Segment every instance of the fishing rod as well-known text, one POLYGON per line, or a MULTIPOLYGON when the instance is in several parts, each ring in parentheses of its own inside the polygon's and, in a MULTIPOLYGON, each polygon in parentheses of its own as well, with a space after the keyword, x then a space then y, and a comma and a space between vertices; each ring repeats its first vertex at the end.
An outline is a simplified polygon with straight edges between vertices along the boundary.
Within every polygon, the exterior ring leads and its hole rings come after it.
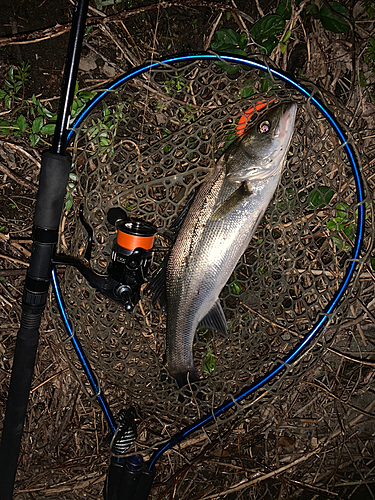
POLYGON ((58 239, 58 230, 72 161, 66 154, 67 137, 71 106, 73 101, 75 87, 88 7, 89 0, 77 0, 75 4, 65 66, 55 132, 51 149, 43 153, 33 228, 33 245, 23 293, 21 322, 17 337, 0 448, 0 500, 12 500, 18 458, 38 345, 41 319, 45 307, 52 274, 52 260, 58 239))

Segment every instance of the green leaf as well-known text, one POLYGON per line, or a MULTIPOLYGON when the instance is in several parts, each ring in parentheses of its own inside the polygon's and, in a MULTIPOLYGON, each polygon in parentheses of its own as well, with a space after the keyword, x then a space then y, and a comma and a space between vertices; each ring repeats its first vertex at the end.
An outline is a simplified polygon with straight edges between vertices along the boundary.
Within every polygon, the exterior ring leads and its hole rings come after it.
POLYGON ((54 116, 52 112, 44 106, 43 105, 39 103, 38 108, 38 113, 43 117, 47 117, 48 119, 52 119, 53 115, 54 116))
POLYGON ((43 126, 40 131, 42 135, 53 135, 55 130, 56 124, 47 124, 43 126))
POLYGON ((277 8, 275 13, 280 16, 285 20, 289 20, 291 17, 292 8, 291 7, 291 0, 282 0, 277 8))
POLYGON ((230 284, 230 286, 231 290, 234 295, 240 295, 242 290, 242 287, 240 283, 236 281, 235 281, 230 284))
POLYGON ((14 66, 12 65, 9 70, 8 73, 8 75, 12 82, 14 81, 14 66))
POLYGON ((41 131, 41 127, 42 128, 44 123, 44 119, 42 116, 38 116, 33 122, 32 127, 32 131, 35 135, 36 134, 41 131))
POLYGON ((338 203, 336 207, 336 220, 348 220, 348 212, 349 208, 348 204, 344 203, 338 203))
POLYGON ((11 96, 7 94, 5 97, 5 106, 9 111, 11 108, 12 102, 12 98, 11 96))
POLYGON ((223 71, 229 74, 233 74, 237 72, 238 70, 238 66, 234 65, 230 65, 223 61, 219 61, 215 62, 215 65, 223 71))
POLYGON ((206 355, 206 359, 205 359, 203 367, 204 367, 204 372, 208 375, 210 375, 215 370, 216 364, 215 356, 214 356, 213 352, 209 346, 206 355))
POLYGON ((275 14, 266 16, 255 23, 251 29, 251 34, 256 41, 262 41, 283 31, 285 26, 285 20, 280 16, 275 14))
POLYGON ((241 33, 238 43, 239 48, 244 50, 247 47, 248 41, 246 34, 247 33, 241 33))
POLYGON ((323 26, 326 30, 331 31, 335 33, 345 33, 351 29, 349 18, 349 13, 347 8, 343 5, 337 2, 330 1, 328 5, 332 8, 330 9, 327 5, 323 5, 319 12, 319 16, 323 26), (334 14, 331 9, 339 14, 344 17, 348 18, 347 22, 341 17, 334 14))
POLYGON ((73 204, 73 201, 70 199, 68 199, 65 204, 65 208, 67 212, 68 211, 72 208, 73 204))
POLYGON ((89 91, 80 91, 79 94, 79 98, 82 100, 87 102, 88 101, 91 99, 91 92, 89 91))
POLYGON ((216 52, 224 52, 231 53, 237 55, 241 55, 246 56, 246 52, 243 50, 247 45, 247 39, 245 34, 239 34, 232 29, 222 29, 215 32, 214 37, 211 43, 211 49, 216 52))
POLYGON ((35 134, 30 134, 29 137, 30 142, 33 147, 35 147, 38 142, 40 138, 39 135, 35 134))
POLYGON ((342 250, 348 252, 351 250, 351 246, 340 236, 337 234, 331 234, 332 241, 333 241, 336 247, 340 250, 342 250))
POLYGON ((290 31, 292 30, 287 30, 286 34, 285 35, 282 40, 283 43, 286 43, 290 37, 292 32, 290 31))
POLYGON ((375 270, 375 257, 371 257, 370 260, 372 269, 375 270))
POLYGON ((265 48, 266 52, 268 55, 271 54, 274 49, 278 44, 278 41, 276 37, 275 36, 271 36, 270 38, 261 43, 261 45, 265 48))
POLYGON ((318 186, 317 188, 310 193, 310 205, 314 208, 321 208, 329 204, 333 196, 334 192, 330 187, 326 186, 318 186))
POLYGON ((285 50, 286 52, 287 44, 283 42, 278 43, 280 44, 280 49, 282 54, 284 54, 285 50))
POLYGON ((319 15, 319 9, 317 5, 313 4, 308 4, 305 9, 306 15, 317 16, 319 15))
POLYGON ((349 224, 344 227, 343 230, 347 237, 352 240, 354 236, 355 232, 355 227, 353 225, 349 224))
POLYGON ((20 131, 23 132, 28 128, 28 125, 26 119, 23 115, 21 115, 17 118, 16 123, 16 124, 20 131))
POLYGON ((254 92, 254 88, 250 87, 246 87, 240 90, 240 94, 243 98, 247 98, 253 95, 255 91, 254 92))
POLYGON ((22 86, 22 82, 17 82, 16 84, 15 82, 14 89, 15 93, 19 92, 19 90, 20 90, 22 86))
POLYGON ((332 219, 327 222, 327 228, 331 230, 337 230, 339 229, 338 224, 334 221, 336 220, 332 219))
POLYGON ((0 99, 2 99, 6 96, 6 92, 4 90, 0 89, 0 99))
POLYGON ((216 51, 217 50, 222 50, 222 46, 232 46, 237 47, 240 39, 240 35, 232 29, 220 29, 215 32, 214 37, 211 43, 211 48, 216 51))
POLYGON ((363 71, 360 71, 359 74, 360 80, 360 84, 362 88, 366 87, 367 84, 365 76, 363 71))

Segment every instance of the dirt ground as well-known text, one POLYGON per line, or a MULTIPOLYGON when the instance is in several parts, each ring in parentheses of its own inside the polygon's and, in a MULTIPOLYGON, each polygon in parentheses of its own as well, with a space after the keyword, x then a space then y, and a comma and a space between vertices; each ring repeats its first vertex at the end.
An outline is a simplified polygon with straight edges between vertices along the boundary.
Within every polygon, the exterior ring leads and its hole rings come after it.
MULTIPOLYGON (((209 439, 202 430, 176 453, 170 453, 161 464, 152 492, 152 499, 332 499, 375 499, 375 356, 375 271, 370 254, 362 269, 348 306, 339 339, 290 391, 264 406, 258 413, 231 421, 225 432, 209 439)), ((41 337, 15 487, 15 500, 49 498, 53 499, 100 498, 110 455, 106 438, 108 429, 100 410, 81 387, 63 354, 50 314, 46 310, 41 329, 41 337)), ((124 0, 116 4, 101 7, 101 2, 90 1, 89 17, 94 18, 84 42, 78 79, 79 89, 85 90, 106 85, 123 72, 148 60, 170 54, 209 49, 215 30, 230 28, 249 37, 252 26, 257 19, 273 13, 281 2, 211 1, 162 2, 147 10, 142 0, 124 0), (128 10, 127 17, 118 15, 128 10)), ((298 2, 289 25, 292 35, 284 53, 278 46, 270 57, 282 69, 312 83, 338 97, 354 118, 364 170, 371 194, 375 189, 375 88, 374 61, 369 60, 367 48, 374 33, 375 22, 368 13, 369 8, 375 9, 374 1, 344 2, 355 22, 354 29, 342 34, 326 30, 316 17, 303 15, 302 8, 312 4, 321 7, 326 1, 298 2)), ((27 137, 2 134, 0 141, 0 417, 4 415, 14 347, 20 319, 23 284, 30 252, 32 221, 41 153, 47 145, 41 141, 33 148, 27 137)), ((13 2, 3 0, 0 11, 0 90, 11 66, 30 61, 30 75, 25 88, 26 100, 36 95, 52 112, 56 111, 69 33, 63 26, 71 21, 73 6, 70 1, 36 0, 13 2), (9 35, 36 31, 36 40, 9 39, 9 35)), ((121 393, 107 385, 105 391, 115 412, 121 408, 121 393)), ((140 423, 141 432, 151 432, 154 441, 167 438, 163 427, 145 430, 140 423)), ((11 119, 2 100, 0 119, 11 119)), ((256 54, 260 48, 252 41, 245 50, 256 54)), ((371 245, 373 229, 369 220, 366 236, 371 245)))

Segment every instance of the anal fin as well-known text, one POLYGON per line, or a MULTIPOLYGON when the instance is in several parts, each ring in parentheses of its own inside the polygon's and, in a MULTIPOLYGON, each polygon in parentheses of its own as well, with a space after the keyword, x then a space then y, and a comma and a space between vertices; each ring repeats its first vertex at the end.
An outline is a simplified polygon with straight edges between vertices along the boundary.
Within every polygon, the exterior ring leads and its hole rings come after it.
POLYGON ((199 322, 198 328, 209 328, 209 327, 213 328, 224 335, 228 334, 227 333, 227 324, 225 316, 219 300, 218 299, 213 306, 206 316, 199 322))

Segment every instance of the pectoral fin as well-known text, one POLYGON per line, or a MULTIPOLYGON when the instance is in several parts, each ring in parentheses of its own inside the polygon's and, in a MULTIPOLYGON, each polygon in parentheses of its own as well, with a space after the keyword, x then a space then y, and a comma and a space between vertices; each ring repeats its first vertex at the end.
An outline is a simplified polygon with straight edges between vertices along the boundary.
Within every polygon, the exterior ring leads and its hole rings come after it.
POLYGON ((238 188, 238 189, 231 194, 215 211, 211 217, 211 220, 215 221, 219 220, 223 218, 231 212, 253 193, 252 192, 247 182, 243 182, 238 188))
POLYGON ((208 313, 200 322, 198 326, 200 328, 206 328, 211 327, 224 335, 228 334, 227 333, 227 324, 226 319, 219 300, 217 300, 211 309, 208 313))

